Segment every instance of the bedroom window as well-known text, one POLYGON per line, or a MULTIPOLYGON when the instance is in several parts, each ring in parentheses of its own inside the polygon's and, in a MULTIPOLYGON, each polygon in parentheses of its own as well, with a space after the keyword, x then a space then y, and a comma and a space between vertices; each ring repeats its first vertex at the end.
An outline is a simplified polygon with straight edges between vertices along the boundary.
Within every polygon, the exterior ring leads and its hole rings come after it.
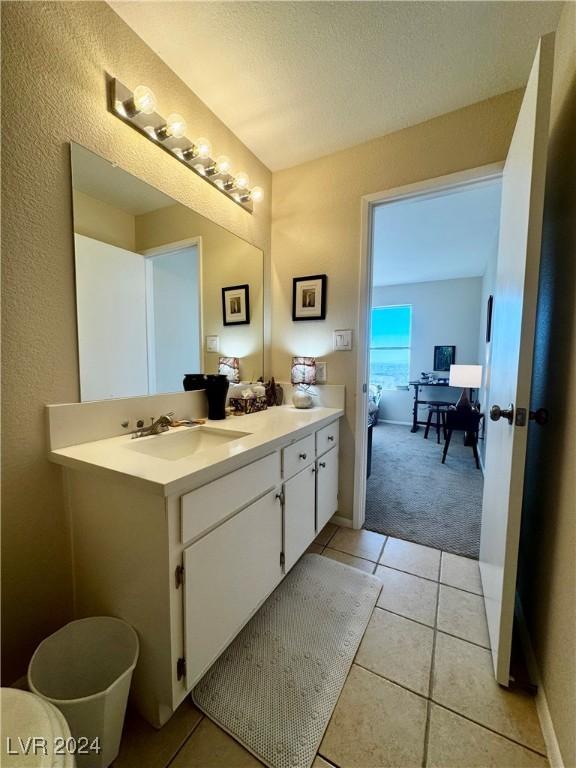
POLYGON ((396 305, 372 308, 371 317, 370 366, 370 384, 379 385, 384 389, 391 389, 408 386, 410 371, 412 305, 396 305))

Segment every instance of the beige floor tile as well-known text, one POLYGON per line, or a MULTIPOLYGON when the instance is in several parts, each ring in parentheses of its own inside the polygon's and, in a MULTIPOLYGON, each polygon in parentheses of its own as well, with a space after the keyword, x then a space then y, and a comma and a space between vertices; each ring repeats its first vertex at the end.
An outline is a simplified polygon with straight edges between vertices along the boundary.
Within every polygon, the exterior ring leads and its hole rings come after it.
POLYGON ((314 542, 307 548, 306 552, 309 553, 318 554, 322 554, 324 547, 321 545, 314 542))
POLYGON ((437 632, 433 679, 432 700, 463 715, 468 718, 537 751, 544 752, 544 744, 533 697, 518 691, 510 691, 498 685, 494 678, 491 655, 490 651, 451 636, 437 632))
POLYGON ((435 622, 438 586, 431 581, 394 569, 383 566, 378 566, 375 573, 384 584, 377 603, 380 608, 387 609, 406 617, 423 623, 433 627, 435 622))
POLYGON ((319 755, 317 755, 312 765, 312 768, 334 768, 334 767, 319 755))
POLYGON ((443 552, 441 570, 440 581, 445 584, 481 595, 482 591, 478 561, 468 558, 459 556, 449 553, 443 552))
POLYGON ((205 717, 178 754, 175 760, 170 764, 170 768, 258 768, 263 765, 238 743, 211 721, 205 717))
POLYGON ((438 613, 438 629, 490 649, 490 644, 483 597, 445 585, 440 585, 438 613))
POLYGON ((427 704, 424 699, 357 666, 353 665, 333 714, 319 751, 325 758, 341 768, 420 768, 423 756, 427 704))
POLYGON ((349 528, 340 528, 333 537, 330 542, 330 548, 338 550, 362 558, 377 562, 387 537, 380 534, 362 529, 356 530, 349 528))
POLYGON ((392 613, 376 608, 373 613, 361 643, 355 660, 357 664, 392 681, 404 686, 424 696, 428 696, 430 672, 432 658, 434 630, 392 613))
POLYGON ((548 762, 545 758, 471 722, 433 704, 431 710, 427 764, 427 768, 494 768, 547 768, 548 762))
POLYGON ((434 580, 438 580, 441 551, 418 544, 389 537, 380 560, 380 564, 399 569, 415 575, 434 580))
POLYGON ((338 526, 332 523, 327 523, 324 527, 318 534, 315 539, 315 543, 325 546, 329 543, 330 540, 335 534, 338 529, 338 526))
POLYGON ((190 700, 186 699, 178 708, 170 720, 159 730, 152 727, 134 710, 129 708, 127 712, 122 736, 120 752, 114 763, 114 768, 164 768, 173 757, 203 717, 190 700))
POLYGON ((371 574, 373 573, 375 567, 375 563, 369 560, 364 559, 336 550, 326 547, 322 553, 325 556, 359 569, 371 574))

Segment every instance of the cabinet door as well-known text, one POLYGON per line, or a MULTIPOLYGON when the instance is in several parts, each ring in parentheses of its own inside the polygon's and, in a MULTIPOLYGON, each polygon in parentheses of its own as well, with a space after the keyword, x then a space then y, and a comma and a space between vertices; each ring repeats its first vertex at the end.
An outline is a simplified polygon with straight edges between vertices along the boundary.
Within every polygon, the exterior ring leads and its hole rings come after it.
POLYGON ((184 618, 186 673, 186 688, 193 686, 282 579, 280 556, 282 545, 282 513, 278 490, 275 489, 184 550, 184 618))
POLYGON ((317 502, 317 530, 320 531, 337 511, 338 503, 338 447, 336 446, 323 455, 317 462, 317 492, 316 496, 317 502))
POLYGON ((284 484, 284 538, 285 570, 287 573, 315 538, 315 466, 303 470, 284 484))

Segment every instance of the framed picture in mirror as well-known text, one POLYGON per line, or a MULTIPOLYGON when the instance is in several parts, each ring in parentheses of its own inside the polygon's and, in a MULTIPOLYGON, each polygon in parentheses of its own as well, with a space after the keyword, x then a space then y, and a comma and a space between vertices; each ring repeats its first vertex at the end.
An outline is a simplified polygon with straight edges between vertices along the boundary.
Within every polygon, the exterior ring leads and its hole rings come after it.
POLYGON ((239 285, 222 288, 223 322, 225 326, 233 325, 250 324, 249 288, 248 284, 239 285))

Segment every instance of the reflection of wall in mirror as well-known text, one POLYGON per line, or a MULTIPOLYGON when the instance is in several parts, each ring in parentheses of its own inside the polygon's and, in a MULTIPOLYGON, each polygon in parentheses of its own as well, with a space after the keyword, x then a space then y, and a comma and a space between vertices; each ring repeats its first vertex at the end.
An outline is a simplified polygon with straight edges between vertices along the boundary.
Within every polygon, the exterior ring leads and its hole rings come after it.
POLYGON ((201 237, 202 255, 203 335, 218 335, 220 339, 219 353, 204 352, 204 373, 218 373, 218 355, 240 357, 240 373, 242 380, 254 380, 263 374, 263 259, 261 251, 250 244, 181 205, 177 204, 136 217, 136 244, 138 252, 195 236, 201 237), (249 325, 223 326, 221 290, 224 286, 249 283, 251 320, 249 325))

